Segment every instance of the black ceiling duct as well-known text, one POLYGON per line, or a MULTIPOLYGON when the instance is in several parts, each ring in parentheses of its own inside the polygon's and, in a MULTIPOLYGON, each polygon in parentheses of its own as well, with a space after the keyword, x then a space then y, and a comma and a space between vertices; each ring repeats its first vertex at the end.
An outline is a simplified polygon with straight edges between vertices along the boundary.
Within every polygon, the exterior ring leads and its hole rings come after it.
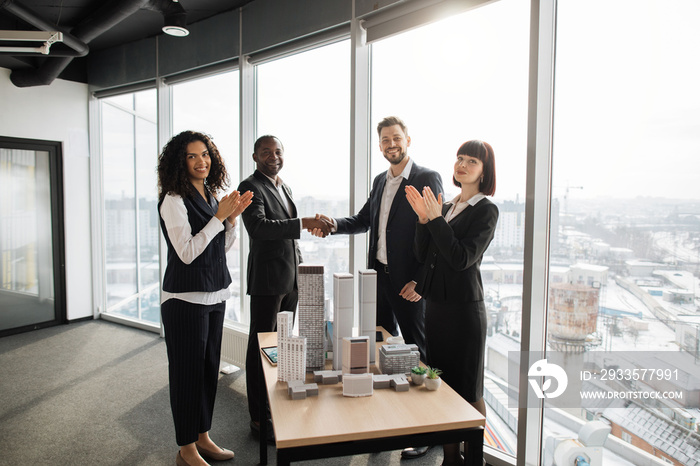
MULTIPOLYGON (((87 44, 91 41, 136 12, 140 9, 158 10, 165 17, 179 16, 182 22, 185 12, 183 8, 179 3, 170 0, 111 0, 105 4, 72 29, 69 34, 64 33, 64 39, 69 36, 71 43, 65 43, 76 51, 81 42, 85 47, 85 55, 87 52, 87 44)), ((69 56, 53 58, 49 57, 42 65, 35 69, 22 69, 13 71, 10 76, 12 83, 18 87, 28 87, 51 84, 75 57, 69 56)), ((25 21, 42 30, 61 30, 54 25, 39 17, 28 9, 11 0, 0 0, 0 7, 16 14, 25 21)))

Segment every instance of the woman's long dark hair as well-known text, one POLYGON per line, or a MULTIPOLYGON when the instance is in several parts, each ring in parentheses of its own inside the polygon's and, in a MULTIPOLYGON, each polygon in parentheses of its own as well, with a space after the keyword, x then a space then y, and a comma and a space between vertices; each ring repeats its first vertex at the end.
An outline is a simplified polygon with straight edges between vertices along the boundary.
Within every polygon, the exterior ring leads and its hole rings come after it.
POLYGON ((163 199, 167 194, 176 194, 184 197, 196 194, 194 186, 190 183, 186 160, 186 151, 188 144, 197 141, 204 143, 208 150, 211 161, 209 176, 205 179, 205 186, 212 195, 225 188, 229 185, 229 178, 222 158, 216 146, 208 135, 199 132, 189 131, 183 131, 171 139, 164 147, 162 152, 159 156, 157 169, 158 177, 159 200, 163 199))

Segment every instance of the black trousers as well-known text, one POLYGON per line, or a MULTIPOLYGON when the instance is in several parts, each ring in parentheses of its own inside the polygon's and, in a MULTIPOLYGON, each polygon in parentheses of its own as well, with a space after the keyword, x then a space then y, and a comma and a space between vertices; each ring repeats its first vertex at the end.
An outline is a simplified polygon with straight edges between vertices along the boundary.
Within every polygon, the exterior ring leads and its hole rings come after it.
POLYGON ((381 326, 393 336, 397 336, 399 327, 405 343, 417 345, 420 351, 422 361, 425 361, 426 354, 425 333, 425 299, 415 302, 411 302, 398 295, 406 283, 394 283, 382 264, 377 262, 376 272, 377 271, 377 314, 376 324, 381 326))
POLYGON ((161 305, 161 314, 165 332, 165 338, 169 363, 169 383, 171 408, 175 426, 177 445, 182 446, 195 442, 200 434, 211 430, 213 411, 217 388, 223 326, 226 303, 221 303, 214 305, 201 305, 170 298, 161 305))
POLYGON ((249 411, 252 420, 258 422, 260 405, 259 401, 260 393, 259 375, 262 368, 257 334, 261 332, 271 332, 276 331, 277 315, 279 311, 289 311, 295 313, 298 301, 298 292, 295 290, 285 295, 272 295, 268 296, 258 295, 250 295, 251 318, 246 358, 246 374, 247 396, 249 411))

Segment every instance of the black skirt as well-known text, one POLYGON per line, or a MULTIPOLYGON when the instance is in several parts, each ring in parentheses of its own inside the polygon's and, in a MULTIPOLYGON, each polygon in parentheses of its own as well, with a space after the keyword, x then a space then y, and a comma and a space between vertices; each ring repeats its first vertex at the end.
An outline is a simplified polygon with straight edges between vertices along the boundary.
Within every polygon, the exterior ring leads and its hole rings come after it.
POLYGON ((486 308, 483 301, 463 303, 454 303, 442 302, 426 299, 426 332, 427 364, 443 371, 441 377, 468 402, 475 402, 483 398, 484 361, 487 320, 486 308))

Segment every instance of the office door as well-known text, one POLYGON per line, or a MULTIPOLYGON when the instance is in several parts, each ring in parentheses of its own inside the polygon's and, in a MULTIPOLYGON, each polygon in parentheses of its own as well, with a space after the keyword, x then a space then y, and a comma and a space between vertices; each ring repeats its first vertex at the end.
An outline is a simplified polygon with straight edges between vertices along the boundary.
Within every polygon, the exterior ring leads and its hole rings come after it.
POLYGON ((61 159, 61 145, 56 142, 0 137, 0 336, 16 333, 57 324, 65 321, 65 285, 63 251, 63 225, 61 159))

